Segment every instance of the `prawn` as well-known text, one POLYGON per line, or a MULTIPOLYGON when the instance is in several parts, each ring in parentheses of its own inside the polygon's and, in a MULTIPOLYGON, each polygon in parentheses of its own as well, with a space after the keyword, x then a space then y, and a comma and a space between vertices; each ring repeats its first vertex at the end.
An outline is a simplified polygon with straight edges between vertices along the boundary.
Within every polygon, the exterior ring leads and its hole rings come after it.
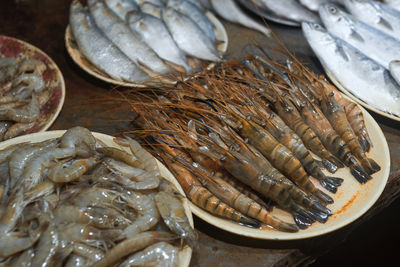
POLYGON ((128 258, 122 263, 118 266, 125 267, 134 266, 145 265, 157 262, 157 266, 162 267, 162 266, 179 267, 179 261, 178 254, 179 250, 174 246, 168 243, 164 242, 160 242, 149 246, 143 250, 134 254, 128 258))
POLYGON ((101 156, 97 155, 95 156, 83 159, 78 159, 70 161, 64 162, 61 161, 50 167, 47 176, 49 179, 56 183, 64 183, 71 182, 76 180, 91 169, 95 167, 99 162, 100 164, 101 156))
POLYGON ((36 122, 30 122, 28 123, 16 123, 11 126, 4 135, 3 138, 3 140, 7 140, 17 136, 25 132, 35 126, 36 122))
POLYGON ((31 101, 28 104, 21 108, 15 109, 14 108, 10 109, 0 109, 0 120, 10 120, 15 121, 21 123, 30 123, 35 121, 39 118, 40 112, 40 108, 37 96, 33 93, 31 97, 31 101))
POLYGON ((96 139, 88 129, 78 126, 71 128, 64 133, 60 140, 60 148, 77 148, 77 156, 82 157, 89 157, 95 149, 96 143, 96 139))
POLYGON ((97 148, 96 150, 104 155, 104 156, 112 158, 123 162, 133 167, 140 168, 140 162, 137 157, 117 148, 111 147, 104 147, 102 148, 97 148))
POLYGON ((104 267, 111 266, 117 262, 122 258, 135 252, 143 249, 149 246, 158 242, 176 239, 176 236, 173 234, 165 232, 144 232, 135 235, 119 243, 108 251, 104 256, 104 258, 99 261, 95 262, 91 267, 104 267))

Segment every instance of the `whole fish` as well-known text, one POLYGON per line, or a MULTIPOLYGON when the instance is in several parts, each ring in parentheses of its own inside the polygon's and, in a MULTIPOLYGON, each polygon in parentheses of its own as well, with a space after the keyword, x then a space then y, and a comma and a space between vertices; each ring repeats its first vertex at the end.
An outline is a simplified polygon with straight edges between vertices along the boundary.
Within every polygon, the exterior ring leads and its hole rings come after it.
POLYGON ((138 4, 133 0, 106 0, 104 1, 108 8, 112 10, 121 20, 125 21, 127 13, 131 12, 132 11, 136 11, 140 10, 140 8, 138 4))
POLYGON ((130 13, 127 18, 127 22, 130 28, 147 44, 162 58, 173 63, 184 67, 187 72, 191 72, 191 67, 189 66, 185 55, 178 47, 169 32, 164 23, 159 19, 153 16, 139 11, 139 12, 130 13))
POLYGON ((262 7, 269 12, 279 17, 293 21, 298 22, 306 21, 315 22, 319 22, 319 17, 307 9, 295 0, 283 0, 279 1, 273 0, 252 0, 258 5, 256 6, 262 7))
POLYGON ((369 105, 384 112, 400 116, 400 87, 385 68, 363 54, 358 50, 344 41, 335 37, 326 31, 321 25, 307 22, 303 22, 302 25, 303 32, 312 49, 319 59, 325 70, 335 78, 340 84, 354 95, 369 105))
POLYGON ((210 0, 210 2, 214 11, 225 20, 242 25, 249 28, 256 30, 262 33, 267 36, 271 35, 270 29, 259 23, 255 21, 245 13, 241 9, 234 0, 210 0))
POLYGON ((384 0, 383 3, 395 9, 400 11, 400 0, 384 0))
POLYGON ((106 73, 111 77, 118 80, 132 81, 140 81, 150 78, 144 73, 130 60, 109 40, 104 36, 96 26, 90 15, 83 7, 78 0, 76 0, 71 4, 70 11, 70 21, 71 29, 81 51, 89 61, 90 61, 98 68, 106 73))
POLYGON ((388 6, 383 4, 376 1, 360 0, 348 0, 343 3, 348 11, 360 20, 367 24, 380 30, 400 40, 400 12, 388 6))
POLYGON ((176 11, 172 8, 167 7, 162 10, 162 18, 179 48, 183 50, 186 54, 191 55, 198 58, 211 61, 219 61, 220 59, 218 52, 212 41, 206 36, 203 32, 191 19, 184 15, 176 11))
POLYGON ((188 1, 184 0, 168 0, 167 2, 167 6, 172 8, 192 19, 209 38, 214 42, 216 42, 216 38, 215 38, 213 26, 205 14, 194 4, 188 1))
POLYGON ((400 61, 400 41, 360 21, 356 18, 345 12, 336 6, 337 5, 327 3, 320 6, 319 11, 320 16, 327 30, 332 34, 347 42, 378 63, 388 69, 389 69, 389 64, 392 60, 399 59, 400 61))
POLYGON ((146 66, 145 70, 150 72, 149 68, 154 72, 161 74, 165 74, 171 71, 171 70, 157 55, 151 48, 135 36, 126 24, 115 15, 110 9, 106 7, 103 1, 97 0, 88 0, 88 4, 90 12, 92 15, 96 24, 115 45, 134 62, 141 66, 146 66))

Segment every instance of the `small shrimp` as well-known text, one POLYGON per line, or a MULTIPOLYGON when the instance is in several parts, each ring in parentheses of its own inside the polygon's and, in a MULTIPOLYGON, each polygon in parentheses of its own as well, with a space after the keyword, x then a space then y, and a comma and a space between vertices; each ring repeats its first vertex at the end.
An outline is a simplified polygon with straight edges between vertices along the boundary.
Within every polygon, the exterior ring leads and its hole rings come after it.
POLYGON ((119 182, 123 183, 131 188, 139 190, 148 189, 153 189, 158 187, 160 182, 159 178, 148 172, 138 168, 133 167, 120 161, 115 160, 111 158, 106 158, 103 162, 110 170, 112 172, 120 176, 121 176, 119 182), (124 177, 133 181, 122 181, 123 177, 124 177))
POLYGON ((2 139, 7 140, 17 136, 25 132, 35 126, 36 122, 31 122, 29 123, 16 123, 11 126, 4 135, 2 139))
POLYGON ((65 195, 61 197, 71 198, 71 204, 72 203, 81 207, 98 206, 110 204, 114 204, 114 201, 122 194, 116 191, 108 189, 96 187, 91 187, 85 188, 79 187, 76 189, 72 189, 72 192, 68 192, 64 191, 65 195), (73 196, 72 198, 70 194, 73 196))
POLYGON ((56 183, 65 183, 74 181, 93 168, 100 163, 101 157, 97 155, 95 156, 83 159, 78 159, 70 161, 64 162, 60 162, 50 167, 47 176, 49 179, 56 183))
POLYGON ((47 68, 44 62, 42 62, 42 61, 30 58, 24 60, 20 63, 18 71, 21 72, 33 72, 35 71, 39 73, 40 74, 42 74, 47 68))
POLYGON ((18 94, 23 90, 28 90, 32 91, 36 93, 40 93, 46 86, 45 82, 40 74, 36 72, 32 72, 34 73, 23 73, 13 80, 14 85, 12 86, 17 86, 9 92, 12 94, 18 94))
POLYGON ((15 58, 1 58, 0 61, 0 83, 3 83, 8 81, 12 79, 17 72, 18 70, 18 64, 15 58))
POLYGON ((57 207, 54 211, 55 222, 59 224, 64 223, 70 223, 89 224, 95 227, 103 229, 118 228, 124 228, 133 223, 118 212, 110 208, 92 207, 80 207, 72 205, 65 205, 65 204, 57 207))
POLYGON ((65 264, 65 267, 84 267, 88 265, 87 263, 87 259, 85 257, 72 254, 72 256, 71 254, 65 264))
POLYGON ((29 235, 30 236, 25 237, 21 237, 19 233, 15 232, 11 232, 6 234, 0 234, 0 257, 5 258, 15 254, 21 251, 28 249, 34 245, 41 236, 42 232, 44 231, 43 227, 39 227, 39 228, 29 235))
POLYGON ((124 139, 120 138, 113 139, 119 144, 125 146, 129 146, 129 147, 131 151, 138 159, 141 163, 142 164, 140 168, 145 170, 150 173, 158 177, 161 177, 160 171, 157 162, 157 160, 135 140, 127 136, 126 135, 124 139))
POLYGON ((87 261, 91 263, 101 260, 103 257, 104 259, 104 254, 102 250, 99 249, 82 243, 81 243, 78 242, 73 244, 73 253, 79 256, 85 257, 87 261))
POLYGON ((19 256, 13 261, 12 266, 28 267, 32 266, 31 265, 32 260, 35 255, 35 252, 33 248, 31 248, 26 250, 19 256))
POLYGON ((43 178, 43 174, 47 167, 49 167, 54 160, 59 159, 75 156, 76 152, 74 148, 46 148, 38 155, 27 163, 23 173, 20 179, 20 184, 23 184, 26 189, 28 190, 40 183, 43 178))
POLYGON ((121 229, 99 229, 93 226, 89 225, 76 223, 72 223, 64 226, 62 231, 59 232, 61 241, 62 239, 65 242, 82 242, 88 244, 92 243, 94 241, 102 240, 114 242, 119 237, 121 233, 121 229))
POLYGON ((127 259, 122 263, 118 266, 124 267, 144 265, 152 264, 157 262, 158 267, 179 267, 179 260, 178 255, 179 249, 172 245, 168 243, 164 242, 160 242, 146 248, 143 250, 134 254, 127 259))
POLYGON ((158 223, 160 219, 160 214, 157 208, 154 200, 151 196, 138 193, 132 191, 128 197, 127 195, 123 197, 128 204, 128 206, 136 210, 139 214, 138 218, 130 225, 124 229, 123 233, 121 237, 124 238, 129 238, 139 233, 146 231, 150 229, 158 223))
POLYGON ((4 138, 5 133, 7 132, 9 128, 13 125, 13 122, 9 121, 0 121, 0 140, 1 142, 4 138))
POLYGON ((101 148, 97 148, 96 150, 101 153, 105 156, 108 157, 121 161, 133 167, 140 168, 141 163, 140 162, 135 156, 117 148, 111 147, 105 147, 101 148))
POLYGON ((111 266, 124 257, 158 242, 172 240, 177 237, 173 234, 165 232, 144 232, 135 235, 119 243, 108 251, 105 255, 103 259, 93 264, 92 267, 104 267, 111 266))
POLYGON ((40 108, 37 96, 34 94, 32 94, 31 101, 26 105, 21 108, 15 109, 1 109, 0 112, 0 120, 10 120, 15 121, 21 123, 28 123, 36 121, 39 117, 40 113, 40 108))
POLYGON ((60 244, 60 239, 58 231, 56 229, 55 225, 50 224, 48 228, 42 234, 37 245, 35 247, 35 254, 31 262, 32 266, 50 266, 53 260, 53 258, 59 248, 60 244))
POLYGON ((5 162, 9 160, 9 158, 14 151, 28 143, 25 142, 23 143, 15 144, 7 147, 4 149, 0 151, 0 163, 1 163, 5 162))
POLYGON ((88 129, 78 126, 71 128, 64 133, 60 140, 60 148, 77 148, 77 156, 84 157, 89 157, 95 149, 96 145, 96 139, 88 129))
POLYGON ((196 243, 197 239, 197 235, 194 230, 191 226, 188 220, 186 215, 185 210, 180 200, 174 196, 165 192, 158 192, 154 198, 159 212, 165 224, 169 227, 171 231, 175 233, 182 238, 186 240, 190 247, 194 247, 196 243))
POLYGON ((9 159, 9 171, 11 179, 11 183, 12 189, 18 181, 19 178, 22 174, 24 170, 26 164, 34 157, 42 151, 49 148, 53 148, 57 145, 58 141, 54 139, 52 140, 48 140, 43 142, 32 144, 28 144, 24 145, 17 149, 13 152, 9 159))

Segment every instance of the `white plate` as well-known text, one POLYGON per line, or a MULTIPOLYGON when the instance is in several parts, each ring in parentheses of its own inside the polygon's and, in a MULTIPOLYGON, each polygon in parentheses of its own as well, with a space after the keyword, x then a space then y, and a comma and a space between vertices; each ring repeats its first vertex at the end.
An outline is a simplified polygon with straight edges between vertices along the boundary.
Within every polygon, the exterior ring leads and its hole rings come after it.
MULTIPOLYGON (((0 143, 0 150, 14 144, 26 142, 31 142, 33 143, 59 137, 66 131, 62 130, 57 130, 55 131, 51 131, 31 134, 18 137, 0 143)), ((105 134, 93 132, 93 134, 97 139, 101 141, 106 145, 111 147, 115 147, 123 150, 131 154, 129 148, 120 146, 113 141, 113 137, 105 134)), ((183 247, 179 253, 179 267, 188 267, 191 259, 192 250, 189 246, 183 247)), ((157 161, 161 175, 165 178, 174 184, 181 194, 184 195, 183 191, 179 184, 174 177, 164 165, 157 161)), ((186 215, 192 227, 194 226, 192 214, 189 205, 189 201, 185 198, 183 203, 185 210, 186 215)))
MULTIPOLYGON (((259 239, 272 240, 291 240, 308 238, 322 235, 338 229, 354 221, 362 215, 374 204, 381 194, 386 185, 390 170, 390 156, 388 146, 385 138, 380 128, 373 118, 361 106, 368 131, 372 141, 373 146, 368 156, 374 159, 381 167, 380 171, 372 175, 374 178, 363 185, 359 184, 356 180, 350 173, 348 168, 343 168, 339 170, 334 174, 325 173, 330 176, 340 177, 345 179, 343 183, 338 189, 337 194, 332 194, 321 188, 320 184, 315 183, 316 186, 334 198, 334 203, 328 206, 334 213, 325 224, 316 222, 307 229, 299 231, 295 233, 287 233, 278 231, 271 228, 257 229, 242 226, 232 221, 227 220, 214 216, 191 203, 190 204, 193 213, 205 221, 219 228, 229 232, 243 236, 259 239)), ((293 222, 292 216, 280 209, 274 208, 272 214, 286 221, 293 222)))
POLYGON ((55 63, 48 55, 38 48, 28 43, 11 37, 0 35, 0 57, 12 57, 18 60, 29 58, 33 58, 41 61, 45 64, 47 68, 42 76, 47 83, 49 83, 53 92, 48 102, 41 108, 39 120, 33 127, 25 131, 23 134, 46 131, 52 124, 58 116, 64 103, 65 95, 65 83, 61 72, 55 63))
MULTIPOLYGON (((128 82, 117 80, 112 78, 92 64, 89 60, 86 59, 84 55, 80 53, 78 46, 69 25, 68 25, 66 29, 65 36, 65 44, 68 52, 71 57, 76 64, 85 71, 89 74, 99 79, 112 84, 129 87, 146 87, 146 85, 141 83, 136 83, 128 82)), ((211 12, 208 11, 204 14, 207 16, 214 28, 215 37, 219 43, 217 46, 217 50, 223 55, 227 51, 228 45, 228 36, 226 31, 223 25, 211 12)), ((215 63, 212 63, 208 66, 211 66, 215 63)), ((176 82, 173 80, 172 84, 176 82)))
POLYGON ((355 96, 348 90, 339 83, 330 73, 325 70, 326 73, 330 80, 345 94, 354 101, 368 109, 376 113, 393 120, 400 121, 400 117, 393 115, 377 109, 371 106, 357 97, 355 96))

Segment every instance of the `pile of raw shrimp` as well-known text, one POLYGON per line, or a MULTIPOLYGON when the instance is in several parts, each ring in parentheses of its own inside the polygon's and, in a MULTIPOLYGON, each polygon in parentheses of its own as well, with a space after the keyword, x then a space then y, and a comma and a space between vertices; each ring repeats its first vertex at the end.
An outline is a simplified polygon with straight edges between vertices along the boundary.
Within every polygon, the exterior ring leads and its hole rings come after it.
POLYGON ((29 58, 24 59, 8 58, 0 58, 0 141, 12 138, 31 128, 37 123, 40 118, 40 110, 48 101, 52 93, 42 76, 47 67, 42 61, 29 58))
POLYGON ((42 266, 52 264, 71 266, 113 266, 117 264, 124 266, 152 264, 165 264, 165 266, 179 266, 178 254, 184 243, 193 246, 197 238, 189 222, 181 202, 181 196, 170 182, 161 177, 157 167, 156 160, 135 141, 127 137, 116 140, 120 145, 129 147, 133 154, 113 147, 107 147, 97 140, 87 128, 75 127, 65 132, 61 137, 36 143, 25 143, 9 146, 0 152, 1 171, 0 190, 1 201, 0 210, 0 260, 3 266, 42 266))
MULTIPOLYGON (((179 83, 173 88, 140 93, 125 91, 122 101, 128 100, 138 117, 134 122, 137 126, 131 131, 148 142, 155 156, 162 160, 174 174, 188 197, 192 202, 212 214, 252 227, 267 225, 280 231, 293 232, 307 228, 315 222, 325 223, 333 213, 326 205, 333 203, 333 199, 326 191, 334 193, 343 182, 343 178, 324 175, 323 168, 332 173, 346 165, 354 177, 361 183, 366 183, 381 167, 366 155, 371 145, 361 110, 353 103, 343 98, 337 90, 323 79, 317 77, 296 61, 284 65, 258 57, 252 57, 241 61, 233 61, 222 63, 211 70, 205 70, 191 79, 179 83), (285 221, 271 214, 269 204, 271 200, 276 206, 292 215, 285 221), (315 185, 313 179, 327 190, 321 190, 315 185)), ((113 96, 112 101, 118 101, 118 97, 113 96)))

